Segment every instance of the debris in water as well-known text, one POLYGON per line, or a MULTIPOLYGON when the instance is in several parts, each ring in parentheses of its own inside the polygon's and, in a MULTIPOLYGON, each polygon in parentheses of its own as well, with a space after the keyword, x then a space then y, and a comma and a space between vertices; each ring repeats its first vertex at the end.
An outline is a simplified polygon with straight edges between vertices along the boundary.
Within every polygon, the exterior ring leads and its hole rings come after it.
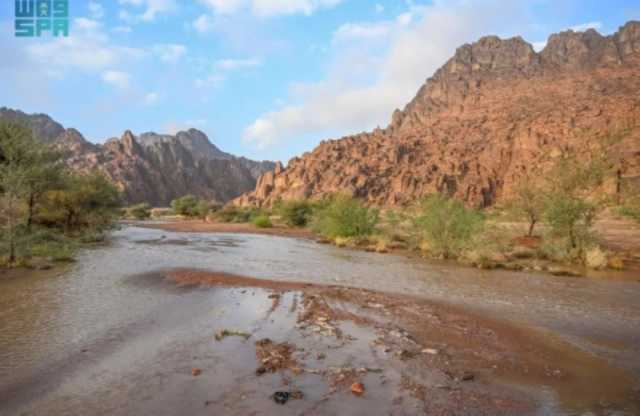
POLYGON ((365 388, 363 384, 359 382, 358 382, 351 384, 351 392, 355 395, 360 396, 364 394, 365 390, 365 388))
POLYGON ((474 374, 469 372, 464 372, 466 373, 463 373, 460 379, 462 381, 472 381, 475 379, 475 375, 474 374))
POLYGON ((301 399, 305 396, 300 390, 296 390, 289 392, 283 391, 279 391, 275 392, 272 396, 273 400, 278 404, 284 405, 291 399, 295 400, 297 399, 301 399))
POLYGON ((273 394, 273 400, 278 404, 285 405, 290 398, 290 392, 278 391, 273 394))
POLYGON ((250 338, 251 334, 245 332, 225 329, 224 329, 217 331, 215 335, 215 340, 220 341, 229 336, 236 336, 244 338, 246 340, 250 338))
POLYGON ((283 343, 278 344, 267 338, 265 338, 256 342, 256 356, 260 365, 256 370, 256 375, 261 375, 267 372, 271 372, 272 373, 282 369, 290 368, 291 369, 297 367, 296 361, 292 358, 292 354, 295 348, 291 344, 283 343))

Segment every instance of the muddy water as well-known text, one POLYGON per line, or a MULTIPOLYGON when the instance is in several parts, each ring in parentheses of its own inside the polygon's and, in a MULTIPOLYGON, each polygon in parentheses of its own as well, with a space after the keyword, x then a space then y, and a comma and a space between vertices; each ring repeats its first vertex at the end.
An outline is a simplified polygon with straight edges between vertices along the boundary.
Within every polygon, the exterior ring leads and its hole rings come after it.
MULTIPOLYGON (((640 377, 640 286, 637 281, 609 281, 602 279, 571 278, 502 271, 481 271, 395 256, 345 250, 304 240, 268 236, 183 233, 128 227, 116 233, 110 246, 84 252, 70 270, 56 276, 46 273, 0 277, 0 404, 0 414, 20 412, 39 414, 73 413, 73 403, 99 414, 118 413, 113 403, 131 400, 151 400, 167 378, 158 367, 163 360, 178 360, 171 351, 189 351, 185 343, 200 345, 195 333, 210 338, 211 320, 221 316, 219 308, 235 293, 178 288, 168 283, 158 284, 157 271, 182 267, 211 270, 276 280, 337 284, 419 296, 457 305, 502 319, 545 330, 552 336, 569 341, 575 346, 640 377), (148 366, 149 373, 137 376, 149 387, 134 390, 114 381, 128 370, 137 363, 148 366), (96 386, 109 384, 109 388, 101 390, 105 396, 88 402, 80 400, 94 394, 96 386), (77 375, 80 369, 92 368, 87 374, 77 375)), ((246 316, 249 323, 265 302, 257 295, 254 302, 246 296, 234 303, 234 316, 246 316)), ((188 378, 171 381, 173 391, 194 388, 188 378)), ((225 363, 224 354, 200 352, 192 357, 196 361, 204 356, 225 363)), ((233 378, 234 366, 220 364, 219 371, 233 378)), ((225 400, 238 401, 244 395, 229 390, 225 400)), ((156 408, 156 414, 175 414, 168 407, 163 413, 156 408)), ((122 407, 122 414, 128 413, 133 407, 122 407)), ((195 364, 184 364, 186 373, 195 364)), ((189 403, 181 403, 182 409, 190 409, 189 403)), ((556 406, 549 413, 561 412, 556 406)))

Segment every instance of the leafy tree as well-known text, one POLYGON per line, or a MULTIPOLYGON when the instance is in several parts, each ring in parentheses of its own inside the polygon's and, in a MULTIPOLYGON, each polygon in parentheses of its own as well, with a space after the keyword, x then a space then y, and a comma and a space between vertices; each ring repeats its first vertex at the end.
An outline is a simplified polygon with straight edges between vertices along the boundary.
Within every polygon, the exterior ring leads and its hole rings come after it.
POLYGON ((604 200, 591 194, 603 182, 606 172, 606 159, 596 159, 586 163, 578 161, 574 158, 562 158, 548 175, 548 194, 545 204, 545 219, 551 230, 551 233, 557 237, 566 238, 569 252, 578 249, 580 256, 593 237, 591 229, 598 213, 604 205, 604 200))
POLYGON ((330 198, 317 213, 314 227, 316 231, 328 238, 345 237, 358 237, 372 235, 379 220, 379 213, 377 209, 369 208, 356 199, 341 195, 337 195, 330 198))
POLYGON ((107 227, 116 217, 121 205, 120 194, 117 188, 102 174, 98 172, 94 172, 84 175, 67 173, 64 178, 64 189, 56 190, 48 193, 46 210, 50 211, 48 217, 61 222, 66 230, 71 231, 81 226, 101 229, 107 227), (56 219, 56 214, 63 218, 56 219))
POLYGON ((185 195, 185 196, 175 199, 171 202, 171 206, 174 214, 179 215, 183 215, 189 217, 194 217, 198 216, 198 205, 200 204, 200 200, 196 196, 192 195, 185 195))
POLYGON ((16 252, 17 226, 24 221, 23 198, 24 198, 28 175, 28 163, 30 156, 29 139, 32 133, 22 125, 2 122, 0 126, 0 155, 2 156, 0 166, 0 213, 5 236, 8 244, 9 257, 8 258, 9 264, 14 264, 16 260, 16 252))
POLYGON ((282 217, 286 224, 292 227, 303 227, 307 225, 311 219, 313 214, 313 207, 310 202, 303 200, 294 200, 290 201, 281 201, 276 205, 275 210, 282 217))
POLYGON ((507 203, 507 209, 516 217, 526 220, 528 224, 528 236, 532 236, 536 225, 543 220, 545 208, 546 193, 542 186, 535 183, 530 177, 526 177, 516 187, 514 197, 507 203))
POLYGON ((458 257, 477 234, 483 230, 484 218, 480 212, 465 207, 462 202, 439 194, 435 194, 426 198, 419 207, 419 215, 413 220, 416 228, 428 245, 433 254, 447 258, 458 257))

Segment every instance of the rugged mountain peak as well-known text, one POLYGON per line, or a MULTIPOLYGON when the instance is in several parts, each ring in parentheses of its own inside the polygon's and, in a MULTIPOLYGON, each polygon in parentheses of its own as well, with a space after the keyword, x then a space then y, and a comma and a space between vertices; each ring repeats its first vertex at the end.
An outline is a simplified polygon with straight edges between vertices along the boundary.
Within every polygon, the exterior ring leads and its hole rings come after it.
POLYGON ((466 44, 458 48, 454 56, 444 67, 442 74, 451 74, 462 75, 474 72, 487 71, 523 70, 535 65, 538 63, 538 57, 533 49, 532 45, 526 42, 520 37, 516 37, 504 40, 496 36, 486 36, 471 44, 466 44))
POLYGON ((134 155, 142 153, 142 150, 140 145, 137 141, 134 135, 130 130, 126 130, 123 135, 120 141, 122 150, 129 155, 134 155))
POLYGON ((64 131, 64 127, 45 114, 27 114, 21 111, 12 109, 5 107, 0 107, 0 118, 1 118, 24 123, 30 126, 35 136, 41 140, 50 143, 59 137, 64 131))
POLYGON ((627 55, 631 54, 635 52, 640 52, 640 21, 630 21, 622 27, 619 30, 617 34, 617 41, 620 53, 623 55, 627 55))
POLYGON ((593 30, 582 32, 568 31, 552 35, 542 53, 536 53, 531 45, 519 37, 504 39, 494 36, 486 36, 473 43, 463 45, 420 89, 412 101, 402 110, 394 111, 390 125, 385 129, 323 142, 312 151, 290 161, 286 169, 269 172, 259 179, 256 190, 237 199, 238 204, 269 205, 280 199, 319 198, 328 193, 346 193, 380 205, 408 204, 428 194, 438 192, 453 196, 475 206, 487 206, 510 194, 524 174, 541 178, 559 156, 571 154, 584 158, 608 138, 620 136, 620 142, 608 150, 622 177, 640 179, 640 53, 640 22, 628 22, 614 35, 604 36, 593 30))
POLYGON ((99 146, 96 145, 87 141, 79 131, 73 128, 69 128, 64 130, 62 134, 56 138, 53 144, 55 148, 63 152, 67 157, 72 158, 76 155, 94 154, 99 151, 99 146))
POLYGON ((196 160, 206 160, 223 159, 228 160, 233 159, 233 156, 220 150, 211 142, 205 133, 194 128, 184 131, 178 131, 175 135, 159 134, 152 132, 140 134, 139 141, 146 149, 157 148, 164 146, 181 146, 189 152, 196 160))

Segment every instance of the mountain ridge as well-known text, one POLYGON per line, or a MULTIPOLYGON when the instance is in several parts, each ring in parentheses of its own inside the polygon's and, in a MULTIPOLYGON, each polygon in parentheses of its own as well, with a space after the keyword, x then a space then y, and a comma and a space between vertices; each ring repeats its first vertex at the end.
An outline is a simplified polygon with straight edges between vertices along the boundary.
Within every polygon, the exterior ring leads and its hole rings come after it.
POLYGON ((258 180, 256 189, 234 200, 237 205, 270 205, 280 199, 320 198, 339 191, 378 205, 405 205, 431 193, 445 193, 475 206, 485 207, 509 196, 520 179, 526 175, 543 176, 559 157, 571 155, 586 159, 589 147, 615 135, 625 136, 609 148, 621 178, 637 181, 640 173, 640 22, 630 21, 610 36, 604 36, 592 29, 582 32, 567 31, 552 35, 544 49, 538 53, 520 37, 501 39, 495 36, 486 36, 457 48, 455 54, 422 85, 413 99, 402 109, 395 110, 387 127, 334 140, 324 140, 313 150, 290 160, 287 166, 266 173, 258 180))
POLYGON ((0 111, 0 118, 6 118, 23 122, 31 128, 35 136, 63 152, 66 162, 71 168, 79 171, 100 170, 121 189, 125 203, 147 202, 157 206, 167 206, 171 200, 189 193, 204 198, 224 203, 255 187, 257 178, 263 173, 274 168, 276 163, 268 161, 255 161, 242 157, 237 157, 222 151, 209 140, 205 133, 193 128, 171 135, 146 132, 137 136, 127 129, 120 138, 111 138, 100 144, 90 143, 76 128, 65 128, 46 114, 28 114, 21 111, 2 107, 0 111))

